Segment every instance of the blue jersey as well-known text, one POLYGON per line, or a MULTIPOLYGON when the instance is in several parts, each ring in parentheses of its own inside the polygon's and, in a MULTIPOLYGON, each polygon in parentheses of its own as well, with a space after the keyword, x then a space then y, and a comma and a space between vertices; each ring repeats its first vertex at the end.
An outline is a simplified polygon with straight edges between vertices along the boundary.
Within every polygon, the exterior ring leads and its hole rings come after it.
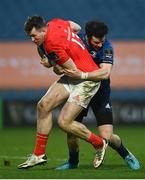
MULTIPOLYGON (((100 65, 102 63, 108 63, 113 64, 114 59, 114 55, 113 48, 111 42, 106 39, 104 43, 103 42, 103 46, 100 49, 96 51, 91 45, 88 45, 86 37, 86 34, 79 34, 79 36, 87 48, 93 59, 97 65, 100 65)), ((106 98, 108 97, 109 99, 110 95, 110 79, 105 80, 101 81, 101 85, 99 89, 99 92, 96 94, 100 94, 101 93, 101 97, 103 98, 102 100, 106 98), (104 96, 104 98, 102 97, 102 96, 104 96)))

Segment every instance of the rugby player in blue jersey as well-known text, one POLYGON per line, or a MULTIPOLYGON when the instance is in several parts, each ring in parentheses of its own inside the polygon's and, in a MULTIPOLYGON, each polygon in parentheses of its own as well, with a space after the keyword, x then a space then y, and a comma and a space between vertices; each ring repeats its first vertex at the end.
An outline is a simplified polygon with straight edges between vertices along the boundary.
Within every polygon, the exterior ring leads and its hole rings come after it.
MULTIPOLYGON (((123 145, 121 140, 119 136, 113 133, 113 118, 111 102, 110 97, 111 90, 110 85, 110 76, 113 63, 114 60, 113 55, 113 48, 111 42, 107 40, 106 36, 108 33, 108 27, 102 22, 94 20, 96 21, 91 21, 87 23, 85 29, 86 33, 79 35, 85 45, 92 56, 96 64, 100 66, 100 68, 104 69, 108 69, 108 73, 106 78, 104 81, 100 76, 101 84, 99 90, 96 94, 92 99, 89 105, 92 109, 97 120, 97 126, 100 136, 108 140, 109 142, 109 146, 113 148, 124 160, 131 169, 136 170, 140 168, 140 164, 133 154, 123 145)), ((73 169, 78 167, 79 163, 79 139, 71 134, 67 134, 67 140, 69 151, 69 158, 67 162, 60 166, 56 168, 58 170, 73 169)), ((100 78, 94 74, 89 73, 85 73, 78 71, 69 71, 65 73, 71 77, 80 79, 81 78, 89 80, 89 78, 94 78, 94 80, 98 80, 100 78)), ((95 157, 93 164, 95 168, 99 167, 101 165, 100 160, 102 154, 98 152, 95 157)), ((83 121, 83 117, 87 115, 88 110, 84 109, 84 110, 76 119, 81 122, 83 121)))

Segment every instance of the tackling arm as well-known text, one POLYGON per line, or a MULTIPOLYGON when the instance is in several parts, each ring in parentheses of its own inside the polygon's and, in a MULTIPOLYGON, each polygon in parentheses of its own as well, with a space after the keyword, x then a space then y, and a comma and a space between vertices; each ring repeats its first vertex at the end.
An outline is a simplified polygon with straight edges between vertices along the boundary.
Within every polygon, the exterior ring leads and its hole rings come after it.
POLYGON ((94 81, 99 81, 107 79, 110 77, 112 66, 112 64, 107 63, 104 63, 100 64, 100 69, 97 70, 92 72, 87 72, 85 73, 77 69, 71 70, 66 69, 65 72, 65 74, 73 78, 80 79, 82 79, 94 81))
POLYGON ((62 68, 64 68, 64 72, 65 71, 69 70, 67 71, 71 70, 73 71, 76 70, 77 71, 78 70, 76 66, 71 58, 69 58, 66 62, 61 65, 62 68))
POLYGON ((71 58, 69 58, 69 60, 63 64, 61 66, 57 64, 53 67, 53 71, 58 75, 60 75, 64 74, 64 72, 68 69, 74 69, 72 70, 76 69, 76 67, 71 58))
POLYGON ((89 72, 88 75, 87 80, 99 81, 104 80, 109 78, 111 73, 112 68, 112 64, 107 63, 104 63, 100 64, 100 69, 98 69, 98 70, 93 72, 89 72))

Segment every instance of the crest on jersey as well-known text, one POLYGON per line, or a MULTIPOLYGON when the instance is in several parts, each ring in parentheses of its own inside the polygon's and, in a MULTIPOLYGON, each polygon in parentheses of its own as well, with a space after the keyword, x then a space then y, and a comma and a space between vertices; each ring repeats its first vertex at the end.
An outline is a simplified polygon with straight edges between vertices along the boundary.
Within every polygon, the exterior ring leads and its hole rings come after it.
POLYGON ((96 51, 91 51, 90 54, 92 57, 93 58, 95 58, 97 53, 96 51))

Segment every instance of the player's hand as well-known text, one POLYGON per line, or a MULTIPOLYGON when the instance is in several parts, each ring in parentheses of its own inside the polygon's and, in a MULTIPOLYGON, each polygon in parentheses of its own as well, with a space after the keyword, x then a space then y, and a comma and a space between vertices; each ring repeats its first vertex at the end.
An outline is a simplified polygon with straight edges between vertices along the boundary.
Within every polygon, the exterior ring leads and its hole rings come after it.
POLYGON ((73 70, 65 69, 64 72, 64 74, 75 79, 81 79, 81 76, 82 72, 81 71, 77 69, 73 70))
POLYGON ((42 59, 40 60, 40 64, 41 64, 46 67, 48 68, 51 67, 50 62, 49 64, 48 58, 44 55, 42 59))
POLYGON ((54 66, 53 67, 54 74, 55 72, 57 75, 61 75, 64 74, 64 69, 60 66, 57 64, 54 66))

